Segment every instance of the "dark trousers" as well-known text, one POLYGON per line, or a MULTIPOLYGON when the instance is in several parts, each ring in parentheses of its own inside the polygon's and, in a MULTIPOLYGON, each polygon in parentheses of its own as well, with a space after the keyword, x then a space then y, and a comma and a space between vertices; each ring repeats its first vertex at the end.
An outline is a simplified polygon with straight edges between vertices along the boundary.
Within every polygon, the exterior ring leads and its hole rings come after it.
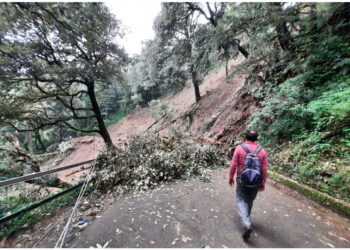
POLYGON ((258 192, 258 188, 248 188, 242 185, 240 178, 236 178, 237 187, 236 192, 236 201, 238 212, 239 215, 244 226, 247 228, 251 227, 251 220, 250 216, 253 205, 253 202, 256 197, 258 192))

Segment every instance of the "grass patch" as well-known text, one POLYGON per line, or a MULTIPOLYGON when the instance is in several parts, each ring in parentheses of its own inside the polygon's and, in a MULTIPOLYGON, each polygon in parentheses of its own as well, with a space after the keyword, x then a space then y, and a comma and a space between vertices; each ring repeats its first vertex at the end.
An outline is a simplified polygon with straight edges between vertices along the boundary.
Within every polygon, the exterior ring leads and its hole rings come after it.
POLYGON ((106 126, 109 126, 119 121, 127 115, 127 112, 126 112, 122 110, 118 110, 117 112, 111 115, 106 119, 105 118, 105 122, 106 126))

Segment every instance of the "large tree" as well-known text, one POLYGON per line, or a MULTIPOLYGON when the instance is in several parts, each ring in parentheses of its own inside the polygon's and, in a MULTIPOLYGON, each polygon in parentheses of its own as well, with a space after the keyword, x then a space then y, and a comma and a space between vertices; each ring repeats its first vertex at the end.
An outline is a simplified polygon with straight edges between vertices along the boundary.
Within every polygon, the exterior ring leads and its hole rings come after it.
POLYGON ((171 58, 172 55, 177 57, 178 62, 179 61, 183 63, 191 76, 195 92, 196 101, 199 101, 201 97, 199 89, 200 78, 199 73, 200 64, 199 63, 203 61, 202 58, 197 58, 204 55, 204 53, 197 53, 199 48, 196 48, 196 35, 201 27, 199 18, 204 17, 209 25, 209 26, 216 27, 219 19, 223 16, 226 4, 222 3, 213 3, 212 5, 208 3, 204 5, 201 3, 163 3, 161 12, 155 22, 155 28, 157 36, 162 40, 162 48, 170 54, 167 58, 171 58))
POLYGON ((10 125, 20 131, 37 130, 49 126, 59 126, 86 132, 97 132, 102 136, 107 146, 112 146, 113 144, 103 120, 96 96, 96 88, 107 87, 110 83, 121 80, 122 76, 121 69, 128 63, 126 53, 114 42, 116 37, 123 37, 119 21, 112 15, 104 4, 100 3, 1 3, 0 8, 0 62, 2 66, 0 71, 1 98, 0 102, 2 123, 10 125), (88 130, 75 127, 73 121, 86 119, 95 119, 97 123, 97 128, 88 130), (89 99, 90 103, 86 104, 85 98, 89 99), (24 121, 30 121, 30 126, 24 126, 29 123, 24 121))

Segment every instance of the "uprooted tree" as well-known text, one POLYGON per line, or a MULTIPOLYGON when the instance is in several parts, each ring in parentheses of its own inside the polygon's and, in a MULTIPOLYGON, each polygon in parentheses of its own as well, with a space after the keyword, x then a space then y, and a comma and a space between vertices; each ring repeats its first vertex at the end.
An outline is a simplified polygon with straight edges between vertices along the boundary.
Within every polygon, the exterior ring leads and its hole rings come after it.
POLYGON ((127 54, 113 40, 117 37, 123 36, 119 21, 115 19, 104 4, 100 3, 6 3, 0 5, 0 62, 2 66, 0 70, 0 93, 1 121, 2 125, 10 125, 18 131, 33 131, 52 126, 64 127, 83 132, 96 132, 100 134, 108 147, 113 145, 112 141, 104 123, 95 93, 96 88, 105 88, 113 82, 122 80, 122 69, 127 63, 127 54), (80 120, 95 120, 98 124, 92 129, 82 129, 73 124, 80 120), (91 103, 84 102, 87 98, 91 103))

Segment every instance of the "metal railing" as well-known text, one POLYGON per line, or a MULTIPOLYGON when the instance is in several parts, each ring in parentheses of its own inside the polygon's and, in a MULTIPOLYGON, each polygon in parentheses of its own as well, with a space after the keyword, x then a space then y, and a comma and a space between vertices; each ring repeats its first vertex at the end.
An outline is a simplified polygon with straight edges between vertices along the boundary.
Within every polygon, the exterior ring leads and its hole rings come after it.
POLYGON ((94 161, 96 159, 92 159, 87 161, 74 164, 58 168, 53 169, 46 171, 35 173, 23 176, 13 178, 2 181, 0 181, 0 188, 3 187, 17 183, 21 182, 26 181, 40 177, 50 174, 58 172, 72 168, 90 163, 94 161))
MULTIPOLYGON (((0 181, 0 188, 4 187, 18 183, 23 182, 44 176, 54 173, 62 171, 76 167, 88 164, 96 160, 94 159, 86 161, 70 165, 41 172, 12 178, 2 181, 0 181)), ((43 205, 69 192, 74 190, 79 187, 84 183, 80 183, 67 189, 61 192, 55 194, 51 196, 36 202, 35 203, 21 209, 9 215, 0 218, 0 225, 25 213, 43 205)))

